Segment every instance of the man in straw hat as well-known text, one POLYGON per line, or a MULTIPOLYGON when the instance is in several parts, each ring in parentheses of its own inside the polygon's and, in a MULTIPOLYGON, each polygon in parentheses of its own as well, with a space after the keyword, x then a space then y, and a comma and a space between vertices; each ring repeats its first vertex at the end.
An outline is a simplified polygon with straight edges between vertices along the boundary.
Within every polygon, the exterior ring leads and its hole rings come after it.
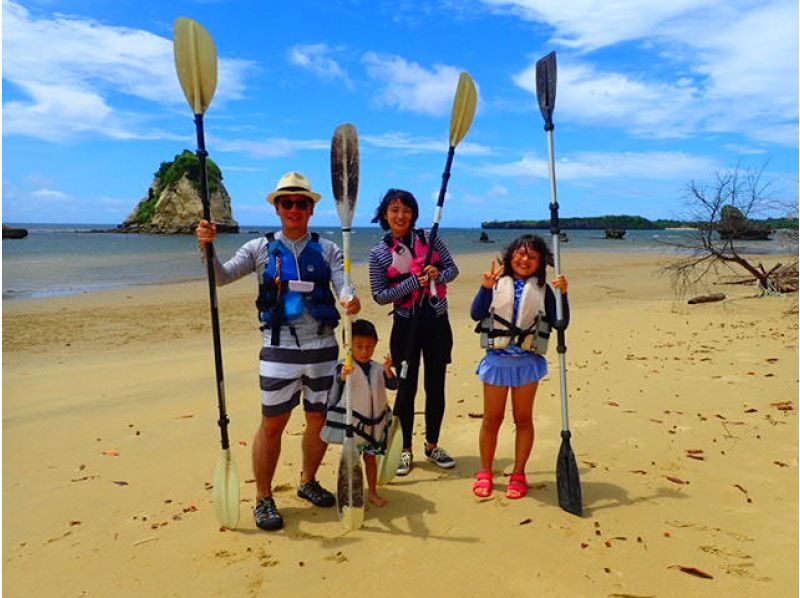
MULTIPOLYGON (((316 481, 315 477, 328 445, 319 437, 325 421, 327 394, 332 385, 332 373, 338 357, 338 347, 334 331, 339 315, 331 288, 332 283, 341 305, 350 314, 357 314, 361 307, 354 289, 344 289, 343 253, 336 244, 308 230, 309 221, 321 194, 314 192, 308 178, 297 172, 289 172, 282 177, 267 200, 274 205, 282 226, 282 231, 246 242, 230 260, 222 264, 215 258, 217 285, 225 285, 253 272, 258 275, 259 293, 256 303, 263 333, 263 345, 260 352, 260 376, 262 419, 253 444, 253 465, 256 481, 256 505, 254 513, 257 526, 266 530, 282 529, 283 521, 272 496, 272 483, 280 454, 282 434, 293 410, 302 400, 306 421, 302 446, 303 464, 298 495, 317 506, 329 507, 335 504, 335 497, 316 481)), ((216 240, 216 226, 202 219, 195 230, 201 247, 216 240)))

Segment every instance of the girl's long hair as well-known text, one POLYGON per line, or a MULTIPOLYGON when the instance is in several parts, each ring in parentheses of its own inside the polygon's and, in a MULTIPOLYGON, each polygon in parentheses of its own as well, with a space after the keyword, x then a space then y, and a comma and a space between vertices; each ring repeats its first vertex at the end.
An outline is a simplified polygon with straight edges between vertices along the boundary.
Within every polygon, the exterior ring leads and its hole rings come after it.
POLYGON ((500 258, 503 268, 503 275, 508 276, 513 276, 513 271, 511 265, 511 259, 514 253, 521 249, 530 250, 534 251, 540 255, 540 262, 539 267, 534 274, 540 287, 544 285, 546 281, 546 267, 553 264, 553 256, 551 251, 545 240, 539 235, 524 234, 512 241, 502 252, 500 258))
POLYGON ((382 199, 371 222, 380 224, 381 228, 386 231, 390 229, 386 216, 389 204, 396 199, 412 210, 413 216, 411 226, 412 230, 419 215, 419 210, 417 202, 414 196, 410 192, 400 189, 392 189, 388 190, 382 199))

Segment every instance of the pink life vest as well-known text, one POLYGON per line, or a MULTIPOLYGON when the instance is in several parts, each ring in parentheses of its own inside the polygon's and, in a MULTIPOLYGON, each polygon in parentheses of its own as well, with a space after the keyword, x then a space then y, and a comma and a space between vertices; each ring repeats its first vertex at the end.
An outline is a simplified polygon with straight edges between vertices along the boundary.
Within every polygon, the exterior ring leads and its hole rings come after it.
MULTIPOLYGON (((428 247, 423 230, 414 230, 412 236, 414 243, 414 249, 413 254, 402 240, 389 235, 384 240, 389 245, 392 256, 392 262, 387 270, 387 274, 389 286, 393 288, 398 286, 405 280, 411 276, 416 276, 422 272, 428 247)), ((430 284, 423 289, 416 289, 412 293, 394 302, 395 307, 410 309, 420 298, 423 292, 430 298, 430 284)), ((437 281, 436 286, 437 295, 439 299, 445 298, 447 293, 447 287, 445 283, 437 281)), ((437 264, 440 259, 439 253, 434 250, 431 257, 431 264, 437 264)))

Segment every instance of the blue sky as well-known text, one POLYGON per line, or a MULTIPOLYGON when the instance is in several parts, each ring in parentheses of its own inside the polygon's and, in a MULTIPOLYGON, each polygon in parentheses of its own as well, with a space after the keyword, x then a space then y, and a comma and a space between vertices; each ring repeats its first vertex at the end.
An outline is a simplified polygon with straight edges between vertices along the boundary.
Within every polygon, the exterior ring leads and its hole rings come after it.
POLYGON ((313 219, 318 224, 338 223, 329 185, 330 138, 337 125, 350 121, 358 127, 361 144, 361 185, 355 225, 367 225, 380 197, 390 186, 411 190, 421 203, 420 223, 429 226, 445 160, 451 105, 459 71, 469 71, 479 87, 479 108, 471 130, 457 149, 442 226, 476 226, 485 219, 548 218, 547 146, 534 91, 534 61, 553 49, 559 54, 559 86, 554 119, 559 197, 563 217, 625 213, 667 219, 685 214, 684 188, 689 180, 711 180, 715 171, 765 164, 777 199, 796 204, 798 169, 798 8, 795 0, 487 0, 263 2, 214 1, 3 0, 3 222, 121 223, 146 191, 159 164, 195 144, 192 116, 175 75, 171 41, 174 19, 184 15, 200 21, 214 36, 220 59, 220 81, 206 117, 207 149, 223 171, 239 224, 275 224, 276 216, 264 198, 286 170, 302 170, 325 196, 313 219))

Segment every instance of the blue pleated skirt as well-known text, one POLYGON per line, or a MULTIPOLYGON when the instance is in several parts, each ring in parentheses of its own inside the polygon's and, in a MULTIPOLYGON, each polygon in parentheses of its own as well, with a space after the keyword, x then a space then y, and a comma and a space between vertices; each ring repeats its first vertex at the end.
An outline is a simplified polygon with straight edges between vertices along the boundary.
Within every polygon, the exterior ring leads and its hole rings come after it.
POLYGON ((487 353, 479 364, 476 372, 481 380, 486 383, 498 386, 513 387, 524 386, 542 380, 548 373, 548 367, 546 359, 542 356, 525 351, 494 350, 487 353))

